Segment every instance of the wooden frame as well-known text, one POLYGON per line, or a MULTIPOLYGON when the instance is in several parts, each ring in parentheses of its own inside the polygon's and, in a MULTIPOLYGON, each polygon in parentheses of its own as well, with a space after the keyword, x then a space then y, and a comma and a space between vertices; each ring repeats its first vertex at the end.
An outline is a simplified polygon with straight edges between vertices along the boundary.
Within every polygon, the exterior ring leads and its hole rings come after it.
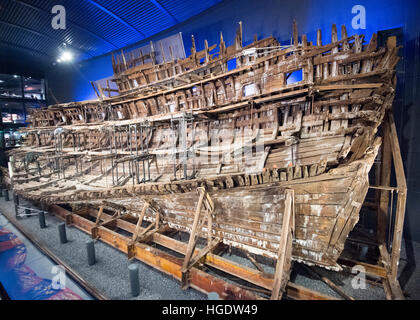
MULTIPOLYGON (((407 191, 407 187, 402 158, 394 118, 391 111, 386 114, 386 119, 383 130, 383 154, 381 170, 381 182, 386 184, 382 188, 381 195, 378 207, 378 239, 381 261, 385 267, 386 271, 386 278, 384 287, 387 292, 387 296, 392 299, 405 299, 397 278, 405 214, 407 191), (385 241, 385 236, 386 224, 388 213, 388 205, 389 199, 387 187, 390 183, 390 174, 393 163, 397 184, 395 189, 397 193, 397 202, 395 215, 394 232, 392 243, 392 250, 389 254, 385 241), (393 162, 391 162, 391 154, 393 162)), ((389 205, 393 208, 393 202, 389 205)))
POLYGON ((291 259, 293 237, 295 230, 294 192, 293 189, 287 189, 285 192, 286 198, 284 215, 283 213, 282 229, 281 233, 282 237, 279 247, 279 251, 274 277, 274 281, 272 293, 271 300, 276 300, 281 298, 284 289, 289 279, 291 259))
MULTIPOLYGON (((261 299, 261 297, 252 291, 231 283, 209 274, 201 270, 196 266, 192 266, 189 270, 189 286, 203 293, 213 292, 217 292, 222 299, 228 299, 232 300, 243 299, 250 300, 261 299)), ((220 256, 215 253, 210 252, 203 258, 203 264, 214 268, 263 288, 272 292, 274 285, 274 277, 264 274, 257 270, 244 266, 220 256)), ((184 260, 176 257, 146 244, 137 242, 132 247, 132 258, 135 258, 180 281, 182 280, 182 273, 181 271, 184 260)), ((96 223, 80 215, 69 211, 57 205, 51 205, 48 210, 61 219, 66 221, 70 221, 71 225, 85 232, 90 234, 96 223)), ((131 242, 131 238, 119 234, 109 229, 105 225, 98 227, 98 239, 110 245, 123 252, 127 253, 131 242)), ((335 298, 309 289, 291 282, 288 282, 284 293, 291 299, 316 300, 335 300, 335 298)), ((151 242, 158 245, 165 247, 171 250, 185 255, 188 244, 174 239, 162 233, 155 232, 152 236, 151 242)), ((121 219, 117 221, 117 226, 125 231, 133 233, 136 229, 136 225, 121 219)), ((112 217, 104 212, 102 218, 106 221, 112 217)), ((199 251, 195 249, 193 254, 197 255, 199 251)), ((140 232, 144 229, 140 227, 140 232)))
POLYGON ((204 187, 199 187, 197 190, 199 194, 199 198, 194 218, 194 220, 186 252, 181 271, 182 274, 181 285, 183 289, 187 289, 189 281, 188 277, 189 275, 189 270, 195 265, 217 246, 221 241, 218 239, 213 239, 213 228, 212 228, 214 209, 214 204, 204 187), (198 232, 204 223, 204 217, 200 226, 200 216, 203 205, 204 205, 206 211, 205 216, 207 220, 207 245, 193 256, 198 238, 198 232))

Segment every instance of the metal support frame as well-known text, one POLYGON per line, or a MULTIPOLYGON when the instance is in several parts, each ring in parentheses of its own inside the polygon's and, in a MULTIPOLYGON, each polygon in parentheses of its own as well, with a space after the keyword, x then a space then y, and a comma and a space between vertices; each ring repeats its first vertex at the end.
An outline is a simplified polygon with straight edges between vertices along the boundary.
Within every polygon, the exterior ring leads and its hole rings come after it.
POLYGON ((194 117, 192 113, 182 112, 180 116, 171 118, 172 141, 173 149, 173 169, 174 179, 176 179, 176 174, 178 169, 177 160, 177 154, 181 155, 179 161, 180 159, 179 165, 182 165, 183 171, 183 179, 193 179, 196 173, 195 162, 195 153, 194 148, 195 142, 194 117), (192 160, 192 171, 191 176, 188 176, 187 170, 188 170, 187 162, 190 157, 192 160), (191 145, 192 146, 188 147, 188 138, 187 129, 190 125, 191 129, 191 145), (175 132, 178 131, 179 153, 177 147, 177 141, 175 137, 175 132))
POLYGON ((141 154, 143 178, 142 178, 141 182, 147 182, 151 181, 150 172, 150 162, 151 156, 149 153, 149 142, 148 138, 151 133, 151 128, 150 123, 147 121, 140 124, 141 149, 141 154), (146 168, 145 163, 147 163, 147 179, 146 176, 146 168), (145 142, 143 142, 143 133, 145 136, 145 142))
MULTIPOLYGON (((56 171, 59 179, 60 177, 61 179, 61 174, 65 179, 65 171, 63 155, 63 145, 62 132, 62 128, 58 128, 53 131, 54 138, 55 156, 54 171, 56 171)), ((40 175, 41 177, 41 169, 38 161, 37 163, 39 176, 40 175)))
POLYGON ((153 132, 153 128, 147 120, 143 123, 136 124, 118 127, 118 128, 114 126, 112 130, 108 131, 110 144, 109 145, 109 152, 111 159, 111 166, 112 186, 118 186, 123 185, 132 179, 133 185, 152 181, 151 174, 151 163, 155 162, 157 172, 159 175, 159 170, 157 162, 156 155, 149 153, 149 138, 153 132), (128 151, 130 156, 125 156, 118 158, 118 152, 119 148, 121 152, 128 151), (142 164, 142 171, 140 168, 140 161, 142 164), (122 172, 120 172, 120 165, 122 165, 122 172), (126 140, 123 144, 123 136, 126 140))
POLYGON ((32 208, 20 205, 16 205, 16 218, 23 218, 31 216, 38 216, 39 212, 43 211, 44 210, 35 209, 37 208, 32 208), (26 209, 32 210, 30 211, 34 213, 26 214, 25 211, 26 209), (20 212, 21 211, 23 212, 20 212))

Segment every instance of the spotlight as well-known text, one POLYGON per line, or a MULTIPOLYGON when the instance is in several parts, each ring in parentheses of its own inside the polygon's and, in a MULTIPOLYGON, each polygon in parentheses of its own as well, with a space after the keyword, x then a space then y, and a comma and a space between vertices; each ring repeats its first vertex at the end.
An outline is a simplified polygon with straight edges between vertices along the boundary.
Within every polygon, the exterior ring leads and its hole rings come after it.
POLYGON ((66 51, 62 52, 62 53, 59 59, 59 60, 63 62, 69 62, 73 60, 73 54, 69 51, 66 51))

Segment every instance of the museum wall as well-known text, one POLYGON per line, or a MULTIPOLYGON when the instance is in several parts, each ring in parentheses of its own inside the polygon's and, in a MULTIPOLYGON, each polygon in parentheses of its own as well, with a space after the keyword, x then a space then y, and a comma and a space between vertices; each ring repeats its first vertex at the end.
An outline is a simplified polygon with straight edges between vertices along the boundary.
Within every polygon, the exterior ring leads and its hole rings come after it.
MULTIPOLYGON (((419 90, 420 64, 420 29, 416 16, 420 10, 419 1, 397 1, 393 0, 373 1, 347 1, 327 0, 321 1, 299 0, 290 1, 270 0, 232 0, 223 2, 193 18, 153 37, 146 39, 131 47, 144 45, 151 40, 155 41, 182 31, 186 53, 190 54, 191 40, 190 35, 194 34, 198 51, 204 49, 204 39, 209 40, 209 45, 219 42, 220 32, 223 32, 224 39, 229 46, 233 43, 238 20, 243 22, 243 35, 244 45, 252 42, 255 34, 259 39, 272 35, 284 44, 290 43, 293 18, 297 21, 300 35, 307 34, 309 41, 316 41, 316 30, 321 28, 324 43, 331 41, 331 24, 336 23, 340 34, 340 25, 345 24, 349 35, 357 33, 366 35, 366 41, 370 40, 372 33, 381 30, 402 28, 403 32, 401 54, 403 58, 399 66, 397 95, 395 103, 395 114, 409 190, 408 195, 405 236, 420 241, 420 213, 416 212, 420 205, 420 170, 416 166, 420 161, 420 134, 417 130, 417 120, 420 120, 419 90), (351 9, 356 5, 363 5, 366 10, 366 29, 356 31, 352 27, 352 20, 354 16, 351 9)), ((70 65, 57 65, 51 68, 47 74, 49 85, 57 99, 62 102, 78 100, 93 99, 95 95, 89 82, 113 75, 110 54, 70 65)))
POLYGON ((16 57, 12 55, 7 52, 0 51, 0 74, 16 74, 38 78, 44 78, 45 74, 45 67, 32 63, 30 56, 27 56, 27 59, 20 59, 16 62, 16 57))

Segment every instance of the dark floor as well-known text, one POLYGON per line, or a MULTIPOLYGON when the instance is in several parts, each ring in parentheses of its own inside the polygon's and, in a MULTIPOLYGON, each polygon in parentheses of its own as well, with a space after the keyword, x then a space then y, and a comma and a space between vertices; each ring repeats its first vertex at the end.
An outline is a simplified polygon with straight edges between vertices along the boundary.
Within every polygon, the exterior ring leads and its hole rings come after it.
MULTIPOLYGON (((37 216, 19 219, 19 222, 24 229, 37 236, 39 241, 45 245, 56 255, 64 261, 94 287, 110 299, 133 299, 130 292, 128 273, 128 266, 129 262, 125 254, 99 241, 95 243, 96 254, 98 262, 93 266, 87 266, 85 243, 91 238, 87 234, 75 228, 67 228, 67 235, 69 240, 68 244, 59 244, 57 225, 63 221, 52 215, 47 215, 46 219, 48 227, 44 229, 40 229, 37 216)), ((193 289, 182 290, 178 281, 138 261, 139 266, 141 293, 136 299, 165 299, 170 300, 193 299, 206 299, 205 295, 193 289)), ((403 242, 401 253, 400 270, 400 283, 407 298, 420 300, 420 243, 413 243, 408 246, 403 242)), ((378 300, 385 299, 385 294, 382 285, 367 283, 366 289, 353 289, 352 284, 353 275, 347 273, 330 271, 317 267, 311 267, 319 273, 332 281, 346 293, 356 299, 371 300, 378 300)), ((338 294, 301 264, 295 263, 294 270, 292 276, 293 282, 334 297, 341 298, 338 294)), ((250 267, 254 268, 250 260, 234 251, 233 253, 224 253, 225 258, 234 260, 250 267)), ((14 214, 14 206, 13 201, 5 202, 4 198, 0 198, 0 212, 5 211, 10 215, 14 214)), ((210 268, 206 271, 222 277, 229 281, 233 281, 233 277, 210 268)), ((273 272, 273 265, 263 264, 266 272, 273 272)), ((30 205, 27 201, 21 200, 21 205, 30 205)))
MULTIPOLYGON (((60 243, 57 227, 62 221, 52 215, 46 215, 47 229, 40 229, 38 217, 34 216, 27 218, 19 219, 19 223, 25 230, 38 237, 39 241, 50 249, 54 254, 60 258, 91 285, 104 295, 110 299, 115 299, 124 300, 128 299, 151 300, 165 299, 166 300, 189 300, 206 299, 205 295, 193 289, 182 290, 178 281, 140 262, 137 262, 139 266, 140 286, 140 295, 134 298, 131 296, 129 280, 128 266, 130 263, 125 254, 106 244, 100 241, 95 241, 95 249, 97 261, 96 265, 90 266, 87 263, 86 248, 85 242, 92 239, 89 235, 73 227, 67 228, 66 233, 67 233, 68 243, 64 244, 60 243)), ((13 201, 5 202, 4 197, 0 198, 0 213, 3 211, 10 215, 14 215, 14 206, 13 201)), ((26 201, 21 200, 21 205, 29 205, 26 201)))

